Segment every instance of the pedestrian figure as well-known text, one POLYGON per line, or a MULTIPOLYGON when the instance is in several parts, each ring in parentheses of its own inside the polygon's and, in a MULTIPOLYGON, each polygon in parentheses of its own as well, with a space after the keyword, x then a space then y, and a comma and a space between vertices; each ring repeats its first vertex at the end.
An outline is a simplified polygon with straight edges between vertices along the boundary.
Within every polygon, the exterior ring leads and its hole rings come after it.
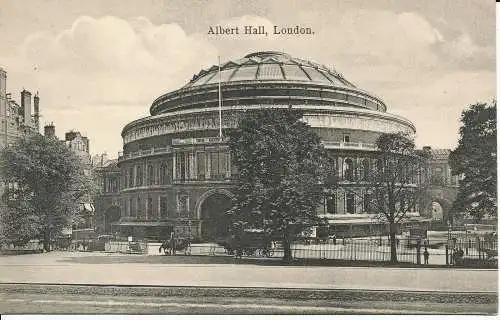
POLYGON ((214 256, 215 256, 216 248, 217 244, 215 243, 210 243, 209 251, 209 255, 214 256))
POLYGON ((424 257, 424 264, 429 264, 429 253, 427 249, 427 248, 426 246, 423 253, 424 257))
POLYGON ((173 232, 171 232, 170 241, 170 245, 171 255, 175 255, 176 253, 176 240, 175 233, 173 232))
POLYGON ((336 245, 336 236, 334 233, 332 240, 333 238, 333 244, 336 245))

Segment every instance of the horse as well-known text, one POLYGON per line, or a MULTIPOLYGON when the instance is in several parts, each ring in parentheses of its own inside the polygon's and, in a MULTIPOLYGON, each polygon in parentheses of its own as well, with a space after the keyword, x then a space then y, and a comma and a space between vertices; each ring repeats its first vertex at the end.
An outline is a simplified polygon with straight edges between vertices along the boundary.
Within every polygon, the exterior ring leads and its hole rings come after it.
POLYGON ((164 254, 167 255, 175 255, 177 251, 184 251, 185 256, 186 255, 191 254, 191 242, 189 239, 185 238, 172 238, 174 239, 169 239, 164 241, 159 248, 159 253, 161 253, 162 249, 164 250, 164 254))

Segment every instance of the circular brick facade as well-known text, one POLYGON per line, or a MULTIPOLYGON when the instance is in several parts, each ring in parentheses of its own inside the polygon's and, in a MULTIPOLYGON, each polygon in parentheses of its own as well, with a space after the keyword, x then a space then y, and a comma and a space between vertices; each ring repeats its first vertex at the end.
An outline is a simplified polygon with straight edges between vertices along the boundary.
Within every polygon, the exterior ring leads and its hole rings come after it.
POLYGON ((332 194, 325 197, 325 201, 318 209, 318 214, 327 217, 336 225, 338 234, 349 231, 351 235, 366 232, 367 226, 362 222, 368 219, 362 187, 363 174, 371 166, 376 152, 375 142, 380 133, 404 131, 415 134, 415 127, 409 120, 386 112, 387 108, 384 102, 376 96, 358 88, 333 69, 279 52, 257 52, 227 63, 201 71, 181 88, 158 97, 150 107, 151 116, 139 119, 126 125, 122 132, 124 147, 118 163, 121 172, 120 205, 121 217, 116 226, 122 234, 166 239, 174 229, 177 234, 208 240, 223 236, 222 231, 214 231, 215 226, 223 223, 221 213, 229 207, 233 198, 232 189, 235 170, 232 166, 226 138, 219 136, 219 124, 225 130, 236 127, 240 113, 263 108, 293 108, 303 111, 304 119, 322 139, 326 148, 336 157, 341 186, 332 194), (222 94, 222 123, 219 122, 219 80, 222 94), (355 194, 343 189, 344 185, 359 186, 361 191, 355 194), (356 231, 358 225, 365 229, 356 231), (216 224, 210 219, 218 219, 216 224))

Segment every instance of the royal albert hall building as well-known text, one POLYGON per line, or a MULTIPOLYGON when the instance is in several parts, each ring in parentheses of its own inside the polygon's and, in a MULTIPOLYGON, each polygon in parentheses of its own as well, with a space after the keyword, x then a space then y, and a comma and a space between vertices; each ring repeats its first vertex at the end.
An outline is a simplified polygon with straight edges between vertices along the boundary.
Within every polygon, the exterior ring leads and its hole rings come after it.
MULTIPOLYGON (((237 126, 238 118, 242 113, 262 108, 292 108, 304 111, 304 119, 321 138, 325 146, 334 156, 341 185, 332 192, 326 192, 324 202, 318 209, 318 214, 328 219, 336 235, 358 236, 383 232, 385 227, 368 213, 368 195, 363 193, 363 175, 373 163, 377 153, 375 142, 380 133, 403 132, 415 133, 415 126, 407 119, 387 112, 386 104, 378 97, 357 87, 332 68, 280 52, 257 52, 219 66, 215 65, 198 73, 184 86, 177 90, 160 95, 150 106, 150 116, 136 120, 126 125, 122 131, 123 151, 117 160, 121 175, 119 199, 120 219, 112 225, 121 235, 165 239, 174 230, 179 235, 208 240, 223 236, 225 232, 220 219, 232 206, 235 169, 231 164, 231 157, 225 136, 219 137, 219 84, 222 100, 222 132, 237 126)), ((413 216, 418 220, 417 207, 413 216)))

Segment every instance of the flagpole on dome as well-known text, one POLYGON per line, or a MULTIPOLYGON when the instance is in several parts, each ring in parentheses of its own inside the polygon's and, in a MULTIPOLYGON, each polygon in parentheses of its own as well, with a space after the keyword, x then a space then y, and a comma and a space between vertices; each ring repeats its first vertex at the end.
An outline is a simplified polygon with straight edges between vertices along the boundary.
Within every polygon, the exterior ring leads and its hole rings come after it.
POLYGON ((219 105, 219 138, 222 138, 222 104, 221 85, 221 71, 220 56, 218 56, 218 64, 219 78, 218 87, 219 105))

